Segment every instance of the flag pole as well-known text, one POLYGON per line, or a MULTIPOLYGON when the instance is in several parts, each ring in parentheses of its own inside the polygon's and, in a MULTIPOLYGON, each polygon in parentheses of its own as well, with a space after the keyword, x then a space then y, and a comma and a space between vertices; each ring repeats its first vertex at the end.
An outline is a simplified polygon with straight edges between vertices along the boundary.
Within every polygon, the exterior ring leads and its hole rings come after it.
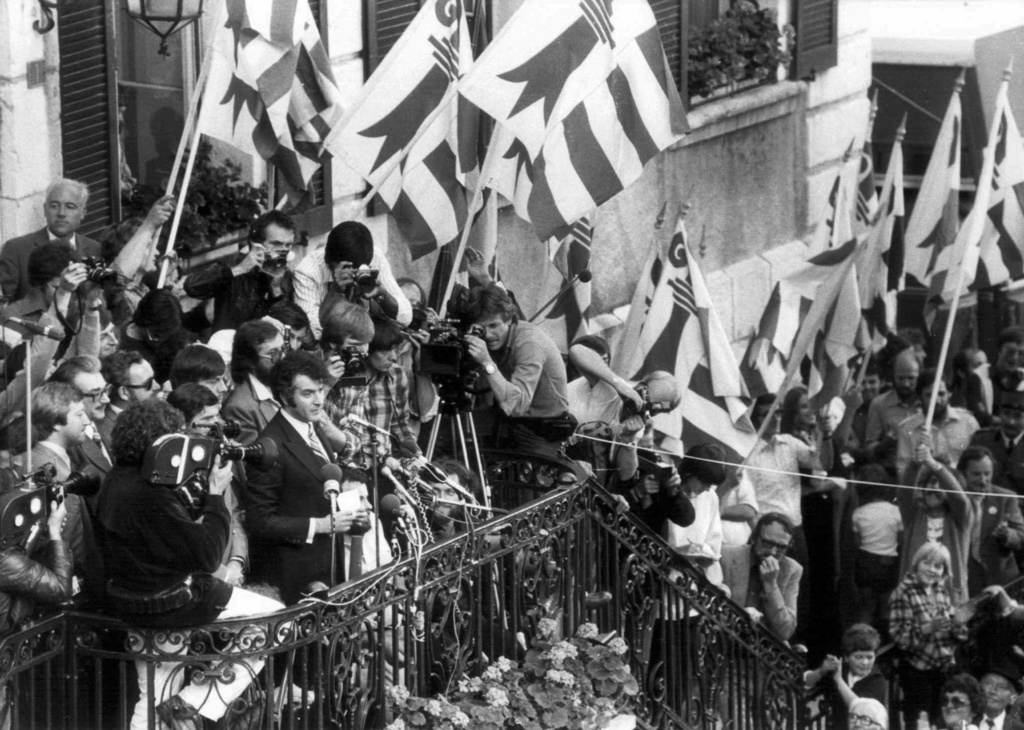
POLYGON ((452 262, 452 266, 443 296, 439 303, 440 307, 440 317, 444 318, 446 314, 447 304, 455 285, 456 277, 468 240, 472 226, 473 218, 481 202, 483 191, 490 179, 498 156, 496 146, 501 134, 493 133, 488 148, 471 203, 468 208, 467 219, 461 234, 458 248, 452 262))
MULTIPOLYGON (((213 37, 204 52, 199 76, 194 87, 185 122, 164 195, 172 195, 181 165, 187 139, 192 138, 189 162, 186 168, 186 175, 176 202, 174 218, 166 247, 162 259, 157 288, 162 288, 166 281, 170 261, 169 256, 172 250, 185 199, 194 159, 197 137, 199 107, 204 90, 210 74, 214 42, 213 37)), ((214 36, 223 16, 224 2, 218 2, 213 27, 215 29, 214 36)))
MULTIPOLYGON (((959 301, 965 282, 970 249, 978 245, 986 218, 994 171, 994 146, 998 139, 998 128, 1000 121, 1000 115, 996 113, 993 118, 986 147, 983 153, 983 163, 978 185, 978 196, 975 200, 974 207, 977 214, 969 216, 970 226, 956 281, 953 297, 950 303, 942 345, 936 367, 936 372, 941 374, 947 357, 959 301)), ((935 387, 932 391, 924 424, 926 433, 930 431, 935 413, 939 388, 935 387)), ((1012 74, 1012 58, 1003 73, 1001 86, 997 94, 1005 97, 1012 74)))

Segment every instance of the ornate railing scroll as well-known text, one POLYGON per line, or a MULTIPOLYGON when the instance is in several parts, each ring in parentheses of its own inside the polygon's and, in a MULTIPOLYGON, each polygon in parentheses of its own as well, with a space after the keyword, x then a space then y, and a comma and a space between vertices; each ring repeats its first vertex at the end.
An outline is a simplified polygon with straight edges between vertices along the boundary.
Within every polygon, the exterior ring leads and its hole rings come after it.
POLYGON ((653 727, 773 729, 797 728, 807 716, 801 688, 802 660, 764 631, 630 515, 616 511, 615 499, 589 484, 570 484, 561 465, 536 459, 529 476, 522 456, 488 454, 496 503, 513 507, 533 489, 542 495, 496 519, 472 524, 467 531, 425 549, 418 561, 408 557, 279 613, 189 629, 157 631, 127 626, 114 618, 68 610, 0 639, 0 691, 5 692, 0 728, 128 728, 136 713, 136 725, 156 727, 155 705, 184 686, 220 699, 228 708, 221 728, 380 728, 388 722, 384 699, 388 684, 402 684, 420 696, 442 692, 465 673, 472 675, 500 656, 519 658, 540 617, 555 617, 568 633, 584 620, 595 620, 602 631, 618 631, 631 645, 633 666, 642 687, 640 720, 653 727), (240 672, 253 680, 237 698, 226 693, 240 672), (549 469, 556 479, 550 486, 535 483, 539 472, 546 483, 549 469))

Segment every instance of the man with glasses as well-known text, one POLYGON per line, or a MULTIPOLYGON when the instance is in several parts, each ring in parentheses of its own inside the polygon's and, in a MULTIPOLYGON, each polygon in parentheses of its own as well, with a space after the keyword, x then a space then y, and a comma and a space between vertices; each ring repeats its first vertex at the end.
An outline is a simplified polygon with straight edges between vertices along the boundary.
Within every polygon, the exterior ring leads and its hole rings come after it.
POLYGON ((236 329, 244 322, 267 315, 272 305, 291 298, 291 284, 289 263, 295 259, 296 235, 295 224, 288 215, 280 211, 272 210, 260 216, 250 225, 249 250, 232 265, 221 262, 214 263, 189 274, 182 283, 184 291, 187 295, 196 299, 212 301, 212 330, 236 329))
POLYGON ((993 455, 993 466, 992 483, 1024 496, 1024 392, 1007 392, 1002 395, 1002 399, 996 411, 999 421, 999 426, 978 431, 971 440, 971 446, 984 446, 993 455))
POLYGON ((289 354, 273 367, 271 379, 272 392, 282 408, 259 435, 278 443, 280 451, 275 465, 264 468, 257 467, 248 471, 249 482, 246 521, 253 547, 252 576, 277 588, 286 604, 295 604, 314 582, 332 585, 344 581, 346 573, 344 544, 337 536, 350 530, 354 523, 369 525, 365 510, 340 510, 333 515, 320 473, 324 466, 337 460, 330 442, 322 427, 327 368, 323 361, 313 354, 299 351, 289 354))
POLYGON ((848 723, 849 730, 889 730, 888 713, 885 706, 877 699, 862 697, 854 699, 849 708, 848 723))
POLYGON ((231 357, 231 376, 235 386, 225 402, 222 412, 225 419, 238 423, 241 428, 240 443, 247 445, 255 442, 258 435, 281 409, 270 388, 270 377, 273 366, 282 358, 287 349, 283 335, 275 325, 266 320, 252 320, 241 325, 235 335, 231 357))
POLYGON ((103 360, 101 371, 106 382, 110 384, 109 401, 105 406, 103 419, 94 421, 103 441, 109 446, 114 425, 121 412, 133 403, 147 400, 157 395, 160 390, 159 384, 156 382, 153 367, 140 353, 132 351, 117 351, 103 360))
POLYGON ((802 568, 796 561, 785 556, 793 540, 793 526, 787 517, 779 513, 766 513, 759 519, 753 532, 750 545, 723 547, 721 562, 725 586, 729 588, 733 600, 747 611, 754 620, 761 622, 782 640, 788 640, 796 630, 797 602, 802 568))

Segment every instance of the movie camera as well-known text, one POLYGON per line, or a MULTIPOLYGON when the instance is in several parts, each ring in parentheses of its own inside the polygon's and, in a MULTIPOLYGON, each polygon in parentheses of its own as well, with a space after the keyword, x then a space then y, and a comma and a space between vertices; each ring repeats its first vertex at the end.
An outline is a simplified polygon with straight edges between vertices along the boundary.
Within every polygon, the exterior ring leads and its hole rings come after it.
POLYGON ((430 339, 420 347, 420 372, 429 376, 438 387, 440 396, 444 402, 457 404, 459 409, 470 408, 470 395, 477 394, 476 385, 481 372, 480 365, 469 355, 467 336, 483 337, 483 328, 476 324, 464 328, 458 320, 444 319, 435 321, 427 330, 430 339))
POLYGON ((277 446, 271 439, 260 439, 250 446, 241 446, 224 440, 173 433, 165 435, 156 440, 146 451, 142 467, 142 477, 152 484, 170 487, 192 517, 196 519, 202 510, 209 491, 209 476, 219 456, 222 460, 236 460, 266 468, 275 464, 278 454, 277 446))
POLYGON ((645 422, 654 415, 671 412, 673 408, 672 403, 661 401, 655 401, 651 399, 649 386, 643 382, 634 387, 635 391, 641 396, 643 403, 638 407, 629 399, 622 397, 623 404, 620 413, 620 423, 633 416, 640 416, 645 422))
POLYGON ((0 494, 0 548, 27 545, 45 519, 51 502, 62 503, 69 494, 92 496, 97 493, 101 483, 101 475, 72 472, 65 481, 59 482, 55 480, 56 470, 50 463, 33 472, 20 477, 11 469, 0 469, 0 482, 11 485, 0 494))
POLYGON ((98 257, 84 257, 81 262, 86 266, 87 272, 87 280, 96 284, 101 285, 107 282, 116 282, 118 275, 116 271, 106 266, 102 258, 98 257))

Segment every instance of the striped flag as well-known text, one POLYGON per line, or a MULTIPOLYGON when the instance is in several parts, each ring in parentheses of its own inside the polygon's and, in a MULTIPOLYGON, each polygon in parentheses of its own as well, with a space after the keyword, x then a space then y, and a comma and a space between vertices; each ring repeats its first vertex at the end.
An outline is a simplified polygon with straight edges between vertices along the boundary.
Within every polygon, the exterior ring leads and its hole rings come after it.
POLYGON ((547 243, 550 260, 568 284, 573 282, 571 291, 564 294, 545 317, 550 320, 564 319, 566 345, 571 344, 576 338, 589 333, 589 321, 592 292, 590 280, 584 281, 579 276, 585 272, 584 279, 589 276, 591 257, 591 246, 593 235, 593 214, 578 219, 573 225, 568 236, 560 241, 552 240, 547 243))
POLYGON ((341 96, 332 73, 330 62, 306 0, 226 0, 226 21, 214 34, 210 74, 203 95, 199 124, 203 133, 226 142, 247 153, 258 155, 276 167, 293 191, 305 191, 311 178, 326 157, 324 142, 341 111, 341 96))
POLYGON ((880 203, 879 195, 875 186, 873 160, 873 149, 872 145, 873 127, 878 108, 876 93, 872 100, 864 142, 862 146, 859 163, 857 186, 857 201, 854 213, 853 230, 857 235, 863 235, 872 227, 878 214, 880 203))
POLYGON ((477 111, 456 93, 458 81, 472 66, 472 44, 463 0, 426 3, 364 87, 326 142, 331 151, 377 190, 392 214, 415 259, 457 238, 468 218, 465 174, 476 168, 476 155, 468 148, 460 149, 461 141, 476 140, 477 111))
POLYGON ((682 137, 686 130, 685 115, 666 62, 656 22, 646 0, 580 0, 576 3, 526 0, 463 80, 460 91, 504 128, 505 143, 492 146, 505 164, 514 166, 514 187, 497 179, 484 181, 514 202, 518 215, 532 223, 539 239, 564 238, 574 222, 636 180, 649 160, 682 137))
POLYGON ((920 285, 929 286, 941 253, 952 246, 960 229, 959 204, 961 169, 961 144, 962 118, 960 92, 964 84, 964 77, 962 73, 956 84, 948 106, 905 233, 905 273, 920 285))
POLYGON ((761 318, 748 346, 741 364, 741 372, 752 397, 778 393, 785 377, 787 357, 777 345, 785 345, 786 354, 795 336, 798 326, 810 308, 811 300, 801 296, 796 305, 796 317, 783 317, 782 282, 776 282, 761 318), (785 327, 792 331, 783 333, 785 327))
POLYGON ((1017 247, 1024 239, 1022 234, 1020 194, 1024 180, 1024 149, 1008 103, 1009 70, 1007 71, 997 93, 994 113, 973 208, 961 226, 954 243, 939 254, 929 288, 925 309, 926 318, 931 322, 937 309, 952 302, 962 269, 965 285, 986 286, 1020 276, 1021 250, 1017 247))
POLYGON ((861 261, 857 263, 860 299, 873 348, 876 352, 883 347, 889 334, 896 331, 896 295, 903 287, 903 269, 904 247, 903 220, 904 214, 902 138, 905 130, 901 124, 894 144, 880 200, 881 217, 869 233, 867 243, 861 261))
POLYGON ((662 436, 664 448, 682 454, 683 444, 693 445, 705 442, 720 442, 733 458, 740 459, 748 453, 756 438, 746 415, 748 397, 729 340, 719 320, 698 265, 687 248, 684 223, 681 217, 664 259, 664 265, 652 294, 647 319, 637 346, 623 353, 624 373, 637 379, 655 371, 667 371, 675 376, 683 393, 682 403, 675 411, 653 417, 655 430, 662 436))

